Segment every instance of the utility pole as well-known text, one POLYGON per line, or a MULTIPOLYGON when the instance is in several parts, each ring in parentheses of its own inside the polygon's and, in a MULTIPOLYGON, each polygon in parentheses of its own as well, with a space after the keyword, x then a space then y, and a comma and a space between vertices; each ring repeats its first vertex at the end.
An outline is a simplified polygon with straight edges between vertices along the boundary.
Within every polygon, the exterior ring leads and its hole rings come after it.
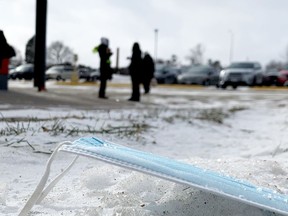
POLYGON ((234 35, 232 31, 230 30, 229 29, 230 39, 230 45, 229 60, 230 65, 233 60, 233 55, 234 41, 234 35))
POLYGON ((154 62, 157 63, 157 56, 158 42, 158 29, 154 29, 155 36, 154 43, 154 62))
POLYGON ((34 75, 34 86, 38 88, 38 91, 45 91, 45 81, 46 59, 46 31, 47 9, 47 0, 36 0, 36 27, 35 44, 34 75))
POLYGON ((114 72, 118 73, 119 71, 119 55, 120 51, 119 48, 117 48, 116 53, 116 66, 115 70, 117 70, 114 72))

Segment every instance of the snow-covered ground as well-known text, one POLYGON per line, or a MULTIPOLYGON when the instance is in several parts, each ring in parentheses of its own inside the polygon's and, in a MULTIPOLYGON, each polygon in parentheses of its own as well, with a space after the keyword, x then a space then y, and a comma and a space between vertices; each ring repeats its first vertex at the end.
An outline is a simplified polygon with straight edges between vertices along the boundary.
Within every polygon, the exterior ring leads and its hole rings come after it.
MULTIPOLYGON (((288 96, 288 92, 253 91, 245 89, 223 91, 212 88, 203 90, 179 89, 165 89, 155 86, 150 96, 145 96, 140 108, 101 110, 94 111, 66 109, 62 110, 50 108, 46 109, 14 110, 0 110, 0 215, 10 216, 17 215, 34 190, 43 173, 50 152, 56 147, 57 143, 67 140, 71 141, 84 136, 96 136, 137 149, 170 157, 252 182, 257 185, 273 189, 288 196, 288 96)), ((56 186, 41 203, 33 208, 30 215, 67 215, 71 216, 126 215, 196 215, 216 216, 235 215, 268 215, 259 209, 243 204, 205 193, 192 188, 129 170, 113 166, 90 158, 82 157, 71 170, 56 186)), ((55 177, 74 157, 66 153, 60 153, 59 157, 54 161, 51 175, 55 177)), ((122 90, 115 87, 107 90, 111 93, 122 90)), ((121 79, 120 83, 125 83, 125 79, 121 79)), ((53 88, 61 88, 50 84, 53 88)), ((125 92, 131 92, 128 87, 125 92)))

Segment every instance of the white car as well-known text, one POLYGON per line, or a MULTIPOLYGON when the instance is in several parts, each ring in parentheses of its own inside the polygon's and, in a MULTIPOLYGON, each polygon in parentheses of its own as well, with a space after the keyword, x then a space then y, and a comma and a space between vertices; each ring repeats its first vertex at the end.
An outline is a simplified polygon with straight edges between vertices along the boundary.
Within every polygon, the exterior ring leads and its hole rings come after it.
POLYGON ((257 62, 237 62, 233 63, 225 69, 220 72, 219 87, 223 88, 224 90, 227 86, 231 86, 235 89, 239 86, 247 86, 262 85, 263 81, 263 73, 261 65, 257 62))
POLYGON ((71 79, 71 78, 73 74, 74 73, 78 74, 77 75, 79 79, 79 73, 78 69, 75 71, 74 67, 70 65, 55 65, 57 66, 53 66, 46 71, 46 77, 47 81, 49 79, 61 80, 65 81, 67 79, 71 79))

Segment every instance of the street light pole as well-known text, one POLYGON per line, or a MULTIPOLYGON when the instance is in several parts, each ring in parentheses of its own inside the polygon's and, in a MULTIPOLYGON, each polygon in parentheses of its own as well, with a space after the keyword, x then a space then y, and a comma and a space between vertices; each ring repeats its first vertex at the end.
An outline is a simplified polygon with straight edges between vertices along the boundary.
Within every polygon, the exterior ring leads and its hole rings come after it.
POLYGON ((45 81, 46 59, 46 31, 47 9, 47 0, 37 0, 36 3, 36 26, 35 47, 34 68, 35 73, 34 74, 34 87, 38 87, 38 91, 44 91, 45 89, 45 81))
POLYGON ((230 48, 229 59, 230 65, 233 59, 233 50, 234 46, 233 48, 234 44, 234 35, 232 31, 230 30, 229 29, 230 37, 230 48))
POLYGON ((154 29, 155 36, 154 47, 154 60, 156 64, 157 61, 157 55, 158 41, 158 29, 154 29))

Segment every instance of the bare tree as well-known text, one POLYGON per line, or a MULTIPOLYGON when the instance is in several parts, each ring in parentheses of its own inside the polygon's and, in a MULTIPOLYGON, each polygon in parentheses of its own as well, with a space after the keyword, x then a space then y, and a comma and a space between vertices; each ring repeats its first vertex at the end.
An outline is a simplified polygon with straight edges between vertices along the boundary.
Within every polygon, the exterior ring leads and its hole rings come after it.
POLYGON ((286 46, 286 48, 283 54, 284 64, 287 65, 288 63, 288 46, 286 46))
POLYGON ((284 63, 280 61, 277 61, 273 60, 269 62, 266 66, 266 70, 276 69, 279 70, 283 68, 285 64, 286 63, 282 64, 284 63))
POLYGON ((16 55, 10 59, 10 64, 16 67, 17 66, 21 65, 23 62, 23 58, 21 54, 20 50, 14 47, 13 48, 14 50, 16 55))
POLYGON ((203 45, 201 44, 197 44, 195 47, 190 50, 190 54, 187 57, 187 58, 190 62, 191 65, 199 65, 203 64, 204 56, 204 54, 205 50, 203 45))
POLYGON ((171 60, 172 65, 177 65, 178 61, 178 59, 177 55, 173 54, 172 53, 171 60))
POLYGON ((66 46, 61 42, 59 41, 54 41, 56 42, 52 42, 50 46, 48 47, 47 52, 47 61, 51 64, 56 64, 69 63, 73 63, 74 55, 72 49, 66 46))
POLYGON ((26 45, 25 56, 25 61, 28 63, 34 63, 35 47, 35 36, 33 36, 33 37, 29 39, 26 45))

